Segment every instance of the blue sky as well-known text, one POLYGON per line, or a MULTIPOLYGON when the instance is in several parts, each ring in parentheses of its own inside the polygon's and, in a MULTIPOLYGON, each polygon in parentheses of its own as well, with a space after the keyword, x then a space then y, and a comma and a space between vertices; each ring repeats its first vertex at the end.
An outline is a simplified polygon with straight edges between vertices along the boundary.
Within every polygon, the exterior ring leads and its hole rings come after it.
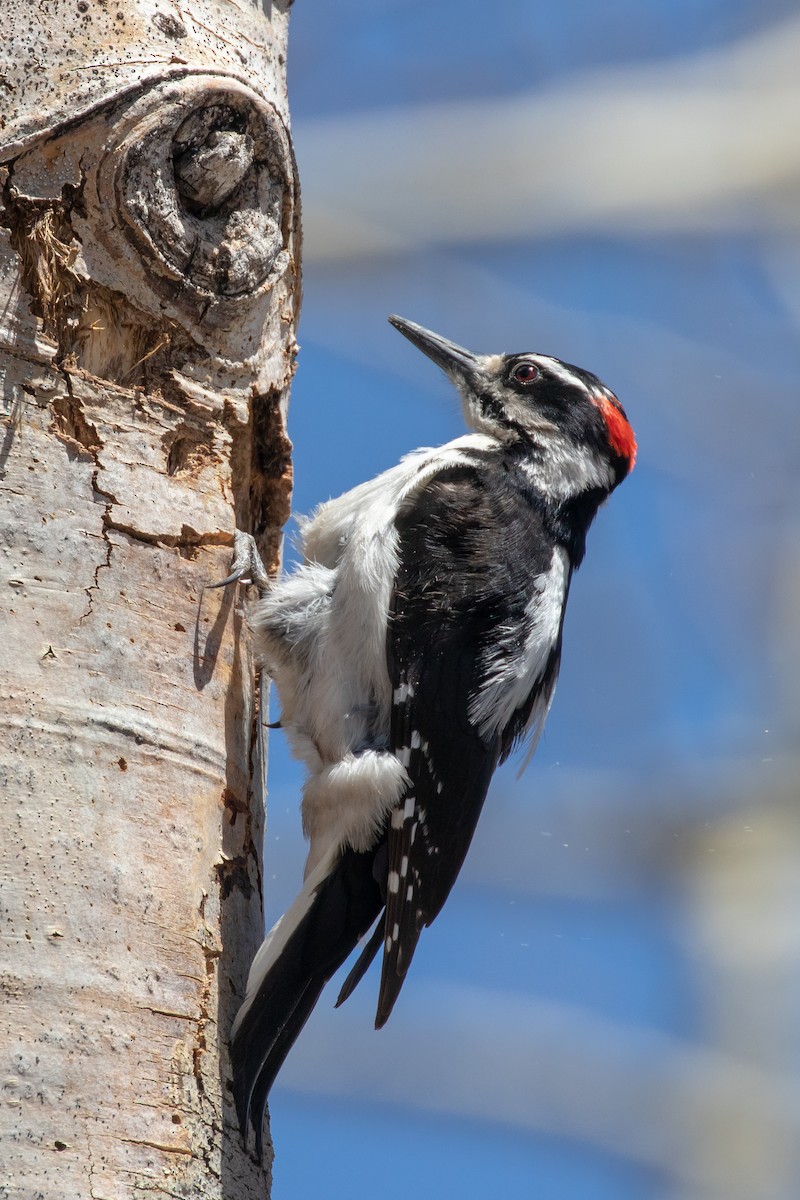
MULTIPOLYGON (((765 1162, 777 1162, 775 1127, 750 1119, 743 1063, 777 1095, 796 1086, 797 1018, 776 997, 797 971, 791 929, 776 935, 778 847, 797 865, 792 808, 800 649, 796 605, 800 584, 797 383, 800 374, 797 189, 788 147, 785 172, 762 161, 780 131, 779 112, 748 140, 747 115, 786 70, 781 54, 797 44, 796 4, 786 2, 626 0, 606 3, 349 0, 335 6, 301 0, 292 10, 289 74, 295 140, 308 219, 300 357, 290 411, 299 513, 390 466, 406 451, 460 434, 458 403, 441 374, 385 323, 397 311, 481 352, 533 350, 557 355, 598 373, 621 397, 640 439, 638 468, 599 516, 570 599, 559 691, 536 759, 520 781, 512 768, 499 772, 462 878, 440 919, 424 936, 392 1023, 378 1035, 371 1028, 377 981, 370 973, 344 1009, 334 1012, 332 985, 290 1057, 272 1095, 276 1200, 305 1196, 535 1197, 577 1200, 795 1196, 800 1179, 795 1163, 761 1172, 757 1192, 738 1158, 737 1121, 745 1121, 765 1162), (490 151, 503 146, 508 100, 529 107, 532 134, 505 148, 508 172, 489 189, 484 225, 461 218, 482 187, 488 145, 468 140, 476 102, 498 116, 490 151), (635 94, 664 144, 663 160, 641 132, 642 173, 664 170, 649 192, 622 129, 636 117, 635 94), (461 104, 467 131, 438 146, 413 146, 416 118, 425 112, 457 132, 461 104), (582 113, 595 105, 609 119, 582 142, 582 113), (533 188, 529 222, 505 200, 521 188, 533 188), (536 210, 536 170, 540 160, 550 206, 536 210), (721 1114, 714 1081, 729 1079, 730 1114, 721 1114), (379 180, 399 163, 403 168, 384 199, 379 180), (513 1068, 530 1060, 530 1084, 520 1087, 513 1068), (333 179, 325 144, 348 168, 333 179), (683 1118, 691 1108, 701 1135, 696 1139, 683 1118)), ((298 823, 299 770, 273 734, 265 873, 267 919, 277 918, 299 886, 304 851, 298 823)))

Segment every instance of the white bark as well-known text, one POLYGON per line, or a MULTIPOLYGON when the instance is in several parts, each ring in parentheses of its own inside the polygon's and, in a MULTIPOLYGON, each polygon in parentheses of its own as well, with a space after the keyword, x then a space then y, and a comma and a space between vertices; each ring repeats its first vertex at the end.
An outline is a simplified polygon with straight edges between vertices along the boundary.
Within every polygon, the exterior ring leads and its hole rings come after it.
POLYGON ((228 1090, 227 1033, 261 929, 262 788, 254 779, 258 720, 240 595, 202 588, 227 573, 234 526, 255 531, 266 561, 274 568, 290 490, 290 446, 283 432, 299 294, 296 182, 287 128, 284 65, 288 3, 241 7, 228 0, 192 0, 192 8, 151 4, 21 4, 5 49, 5 121, 0 155, 5 206, 0 241, 0 363, 5 397, 0 442, 0 723, 1 882, 0 1195, 115 1199, 137 1195, 247 1198, 265 1195, 264 1173, 243 1151, 228 1090))

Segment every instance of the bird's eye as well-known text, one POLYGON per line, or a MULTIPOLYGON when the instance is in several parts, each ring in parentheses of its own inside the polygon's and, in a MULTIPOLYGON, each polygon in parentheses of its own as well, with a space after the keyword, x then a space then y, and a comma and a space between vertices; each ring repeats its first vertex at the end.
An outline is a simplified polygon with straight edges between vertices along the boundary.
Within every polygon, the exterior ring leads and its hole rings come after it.
POLYGON ((533 383, 539 376, 539 370, 533 363, 526 361, 518 364, 512 371, 511 377, 514 382, 525 385, 533 383))

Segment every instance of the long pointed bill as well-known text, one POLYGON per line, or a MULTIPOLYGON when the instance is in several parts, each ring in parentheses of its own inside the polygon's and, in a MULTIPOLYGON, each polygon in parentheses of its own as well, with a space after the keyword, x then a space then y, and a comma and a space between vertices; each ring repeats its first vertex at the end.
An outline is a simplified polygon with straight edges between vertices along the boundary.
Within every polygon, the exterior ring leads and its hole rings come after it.
POLYGON ((479 359, 469 351, 421 326, 392 314, 387 320, 419 349, 448 374, 472 374, 479 366, 479 359))

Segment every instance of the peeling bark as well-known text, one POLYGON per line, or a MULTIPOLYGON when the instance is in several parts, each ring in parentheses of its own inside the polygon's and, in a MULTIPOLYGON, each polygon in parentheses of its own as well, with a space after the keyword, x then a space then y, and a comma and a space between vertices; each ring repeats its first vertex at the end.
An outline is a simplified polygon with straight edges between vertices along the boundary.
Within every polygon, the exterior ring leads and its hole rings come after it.
POLYGON ((4 384, 0 433, 0 683, 4 696, 0 775, 3 811, 1 938, 3 1104, 0 1108, 1 1194, 67 1197, 189 1196, 240 1199, 266 1195, 263 1172, 241 1146, 228 1088, 227 1034, 261 930, 262 790, 258 708, 240 595, 203 589, 227 573, 234 527, 254 532, 267 565, 276 568, 291 488, 291 448, 284 429, 299 300, 297 183, 289 138, 283 70, 288 4, 241 9, 213 0, 180 9, 126 5, 124 11, 85 1, 17 6, 3 74, 9 103, 0 154, 0 372, 4 384))

